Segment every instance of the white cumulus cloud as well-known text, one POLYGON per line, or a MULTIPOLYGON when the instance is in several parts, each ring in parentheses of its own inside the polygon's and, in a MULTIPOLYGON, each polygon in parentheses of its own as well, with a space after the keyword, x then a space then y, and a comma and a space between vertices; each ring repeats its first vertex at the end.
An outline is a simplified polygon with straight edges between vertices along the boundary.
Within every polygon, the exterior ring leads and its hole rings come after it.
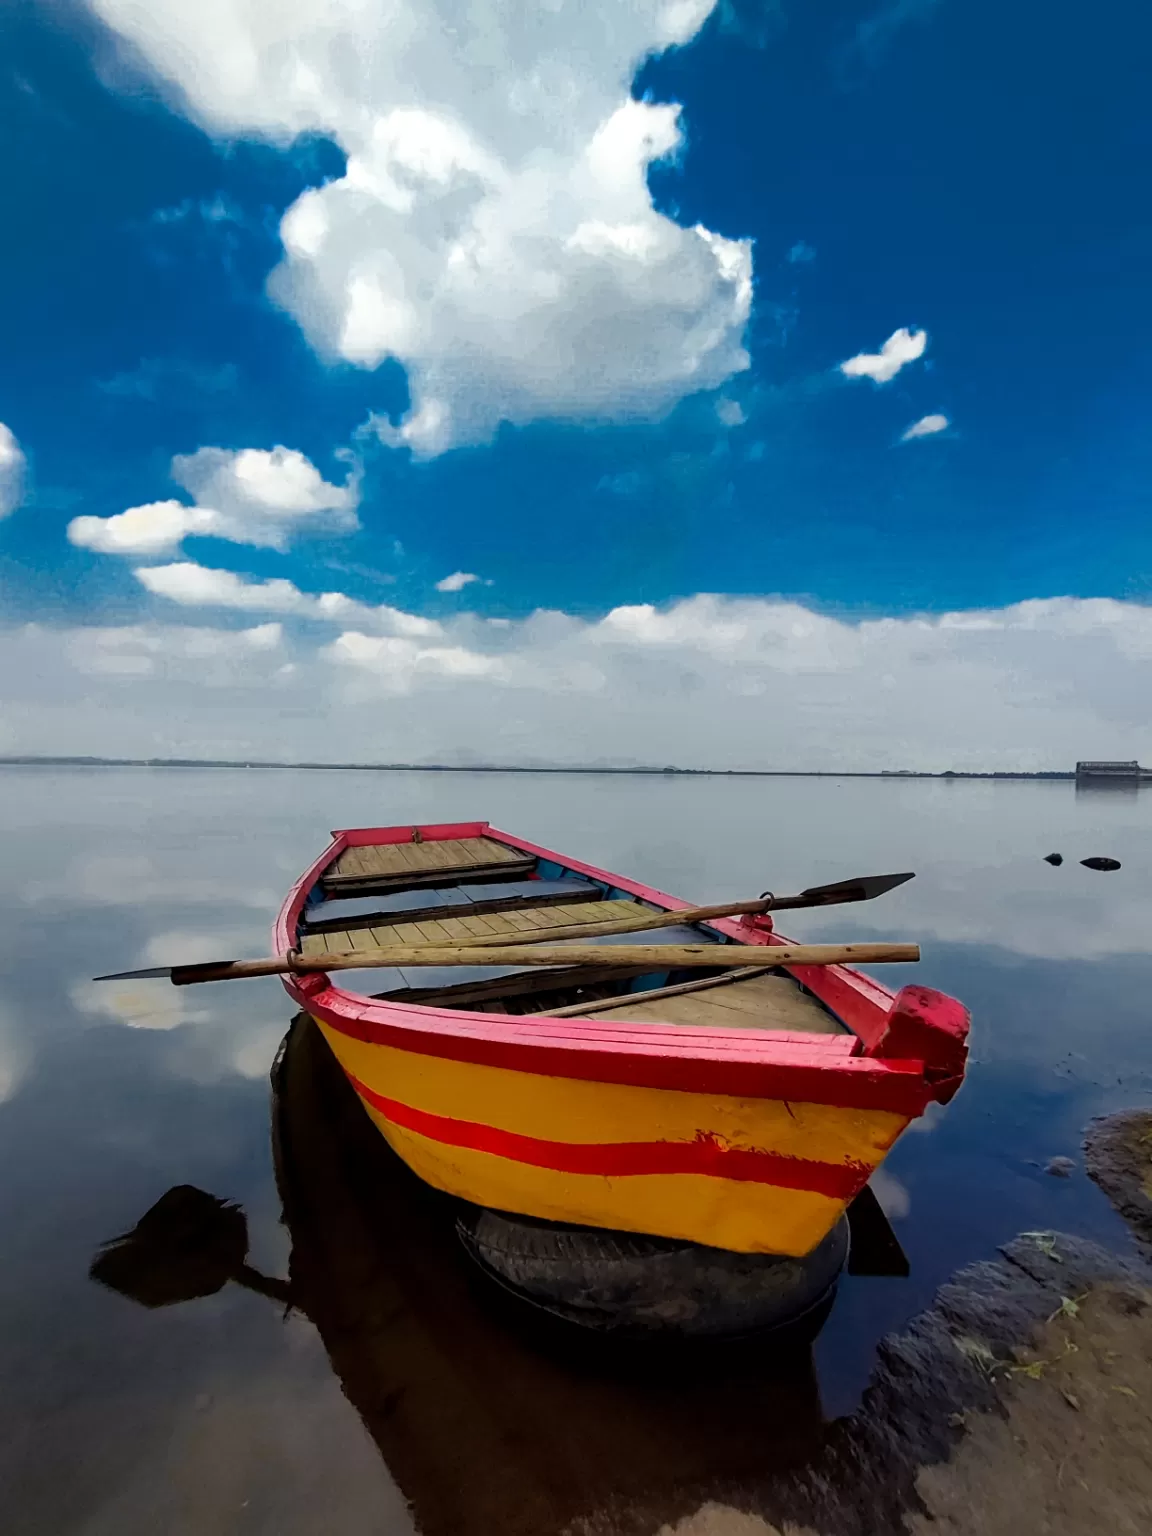
POLYGON ((632 100, 631 79, 648 54, 692 39, 716 0, 616 0, 607 6, 486 0, 450 9, 432 0, 230 0, 183 0, 88 0, 93 10, 172 86, 180 108, 217 136, 260 136, 284 145, 303 132, 330 136, 347 154, 345 174, 300 195, 281 221, 284 260, 270 279, 270 291, 321 353, 370 368, 393 356, 408 368, 413 409, 398 429, 381 422, 381 436, 426 454, 490 438, 501 421, 653 419, 688 394, 718 386, 749 363, 742 341, 752 295, 751 245, 699 227, 683 228, 655 210, 647 185, 647 167, 681 147, 679 107, 632 100))
POLYGON ((460 571, 455 571, 435 584, 436 590, 445 593, 452 593, 460 591, 468 585, 476 582, 480 579, 476 574, 460 571))
POLYGON ((438 622, 386 605, 370 606, 338 592, 307 594, 282 577, 253 582, 229 570, 207 568, 191 562, 136 568, 133 575, 149 592, 188 607, 215 607, 251 612, 272 613, 339 624, 366 624, 390 634, 414 637, 429 637, 442 633, 438 622))
POLYGON ((907 364, 921 358, 927 346, 927 334, 924 330, 914 331, 902 327, 892 334, 876 354, 861 353, 840 364, 840 372, 849 377, 868 377, 877 383, 887 383, 907 364))
POLYGON ((121 513, 105 518, 89 515, 78 516, 69 523, 66 536, 74 545, 107 554, 150 555, 166 552, 176 548, 186 535, 217 533, 218 514, 210 508, 192 507, 173 499, 130 508, 121 513))
POLYGON ((509 667, 499 656, 486 655, 461 645, 431 646, 407 638, 370 636, 352 631, 342 634, 321 653, 333 663, 366 671, 387 692, 409 692, 422 678, 481 679, 504 681, 509 677, 509 667))
POLYGON ((5 517, 19 506, 23 497, 26 465, 25 457, 15 436, 7 425, 0 421, 0 518, 5 517))
POLYGON ((926 415, 909 426, 902 435, 901 441, 909 441, 937 434, 947 429, 950 425, 949 418, 940 412, 926 415))
POLYGON ((284 550, 299 531, 327 532, 348 531, 357 528, 358 482, 352 474, 343 485, 330 484, 301 452, 279 446, 271 450, 206 448, 172 459, 171 478, 194 498, 191 506, 173 499, 137 506, 106 518, 87 515, 73 519, 66 530, 71 543, 103 553, 148 556, 175 550, 186 536, 211 536, 243 544, 284 550))

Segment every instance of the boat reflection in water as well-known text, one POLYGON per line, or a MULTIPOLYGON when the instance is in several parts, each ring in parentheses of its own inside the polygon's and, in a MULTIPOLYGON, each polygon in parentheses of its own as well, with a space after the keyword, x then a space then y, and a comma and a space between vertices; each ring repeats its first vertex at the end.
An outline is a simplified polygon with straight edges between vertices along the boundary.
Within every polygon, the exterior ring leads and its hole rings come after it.
POLYGON ((694 1346, 623 1346, 558 1323, 503 1296, 466 1258, 455 1232, 456 1204, 412 1175, 374 1129, 315 1025, 303 1015, 294 1022, 273 1070, 273 1143, 282 1207, 292 1244, 288 1282, 270 1279, 246 1265, 247 1226, 241 1210, 185 1185, 168 1192, 130 1234, 107 1245, 93 1263, 92 1277, 151 1307, 210 1294, 231 1280, 305 1313, 317 1327, 338 1377, 427 1536, 560 1536, 561 1531, 636 1536, 691 1514, 708 1498, 732 1499, 809 1460, 823 1439, 822 1415, 810 1346, 773 1337, 694 1346))

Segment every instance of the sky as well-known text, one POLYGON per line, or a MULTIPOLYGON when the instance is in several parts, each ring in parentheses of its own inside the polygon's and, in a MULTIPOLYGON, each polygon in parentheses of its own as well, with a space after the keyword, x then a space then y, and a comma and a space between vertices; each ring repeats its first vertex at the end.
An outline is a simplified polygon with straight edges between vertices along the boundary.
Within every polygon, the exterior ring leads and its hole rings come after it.
POLYGON ((1152 163, 1152 19, 1127 0, 1082 7, 1020 0, 632 0, 472 0, 8 0, 0 21, 0 752, 376 761, 775 768, 1067 769, 1079 757, 1152 757, 1152 163))

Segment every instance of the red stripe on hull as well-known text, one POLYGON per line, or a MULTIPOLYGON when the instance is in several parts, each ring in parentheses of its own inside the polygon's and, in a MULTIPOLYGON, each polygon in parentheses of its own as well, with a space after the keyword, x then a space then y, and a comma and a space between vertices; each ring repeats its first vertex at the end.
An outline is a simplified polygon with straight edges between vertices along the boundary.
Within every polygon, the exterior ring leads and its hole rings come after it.
POLYGON ((872 1172, 868 1165, 855 1161, 833 1164, 759 1150, 730 1147, 703 1132, 692 1142, 569 1143, 544 1140, 477 1123, 437 1115, 382 1096, 349 1074, 352 1084, 363 1099, 395 1125, 444 1144, 492 1154, 556 1172, 608 1176, 655 1174, 697 1174, 819 1193, 842 1201, 854 1197, 872 1172))

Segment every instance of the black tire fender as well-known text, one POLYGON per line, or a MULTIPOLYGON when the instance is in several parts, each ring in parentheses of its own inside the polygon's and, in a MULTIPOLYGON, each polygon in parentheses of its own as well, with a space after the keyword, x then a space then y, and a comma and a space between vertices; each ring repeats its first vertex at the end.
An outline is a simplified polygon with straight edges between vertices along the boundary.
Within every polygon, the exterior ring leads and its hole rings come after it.
POLYGON ((808 1312, 830 1296, 849 1255, 848 1219, 842 1217, 813 1251, 802 1257, 737 1253, 686 1242, 618 1231, 568 1226, 478 1207, 467 1207, 457 1219, 457 1235, 472 1258, 493 1279, 512 1292, 556 1315, 595 1329, 717 1337, 779 1327, 808 1312))

